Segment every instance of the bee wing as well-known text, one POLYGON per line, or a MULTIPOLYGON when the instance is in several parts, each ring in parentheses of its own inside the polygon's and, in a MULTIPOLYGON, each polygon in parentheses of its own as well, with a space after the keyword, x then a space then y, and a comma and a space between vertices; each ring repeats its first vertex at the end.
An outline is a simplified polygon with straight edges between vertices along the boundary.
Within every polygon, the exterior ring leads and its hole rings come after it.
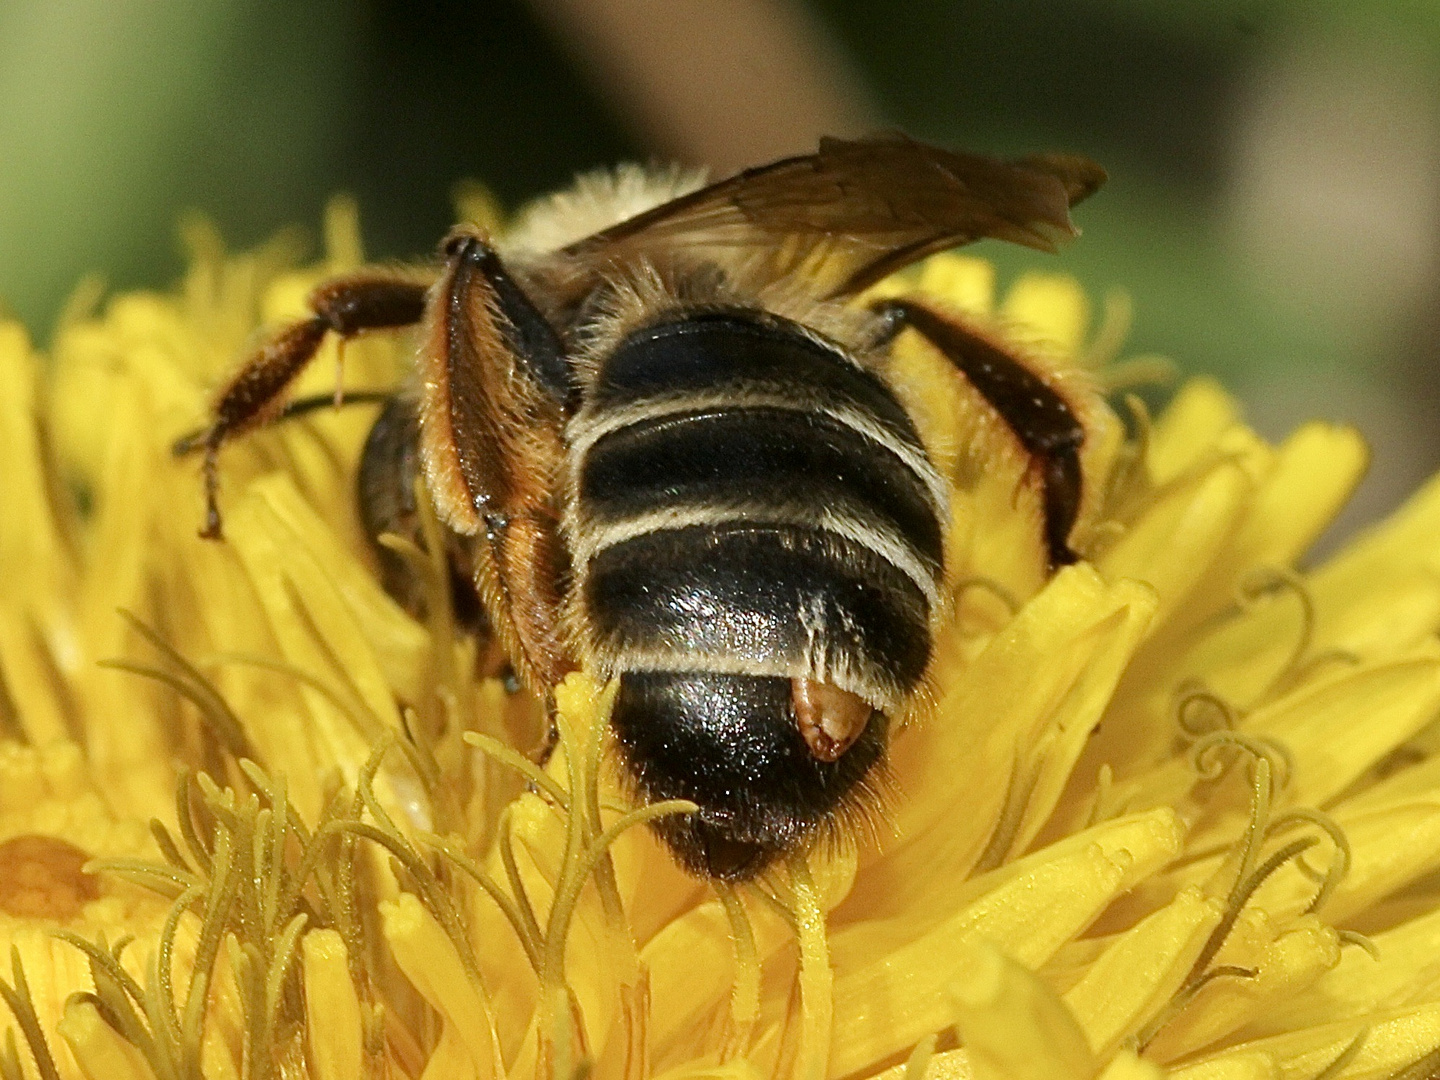
POLYGON ((1104 170, 1083 156, 1043 155, 1008 161, 943 150, 898 135, 850 141, 826 137, 815 154, 790 158, 751 169, 671 201, 570 245, 562 255, 600 267, 663 254, 666 249, 721 249, 759 264, 761 274, 773 279, 803 270, 826 296, 853 294, 892 272, 937 251, 989 236, 1048 251, 1077 233, 1069 218, 1069 207, 1095 191, 1105 180, 1104 170))

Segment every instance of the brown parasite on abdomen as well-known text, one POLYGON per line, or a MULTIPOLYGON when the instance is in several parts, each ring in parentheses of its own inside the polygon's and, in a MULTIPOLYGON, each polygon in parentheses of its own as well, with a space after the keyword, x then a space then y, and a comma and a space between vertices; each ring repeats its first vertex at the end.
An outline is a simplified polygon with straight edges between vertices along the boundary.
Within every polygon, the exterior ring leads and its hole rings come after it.
MULTIPOLYGON (((1086 491, 1079 456, 1086 435, 1078 404, 1027 361, 955 313, 917 295, 857 302, 867 286, 929 254, 987 236, 1048 250, 1072 232, 1068 208, 1101 185, 1104 171, 1083 158, 1049 154, 1005 163, 893 137, 840 142, 690 191, 634 171, 588 180, 539 208, 505 241, 459 227, 442 243, 440 268, 427 275, 367 271, 326 281, 310 296, 311 316, 275 332, 219 394, 210 426, 177 449, 204 452, 207 536, 220 536, 218 452, 226 441, 278 414, 287 389, 326 338, 418 325, 416 386, 388 403, 361 460, 361 498, 370 530, 414 532, 414 502, 399 488, 420 474, 447 530, 458 587, 479 599, 471 623, 493 637, 523 684, 544 699, 577 667, 619 683, 611 720, 619 757, 636 795, 646 800, 691 799, 699 810, 654 825, 681 864, 696 875, 739 880, 839 829, 877 799, 889 730, 920 694, 943 601, 947 486, 885 374, 892 340, 907 329, 926 339, 1009 432, 1042 499, 1044 543, 1052 569, 1076 559, 1069 540, 1086 491)), ((388 565, 386 585, 404 600, 409 584, 388 565)))

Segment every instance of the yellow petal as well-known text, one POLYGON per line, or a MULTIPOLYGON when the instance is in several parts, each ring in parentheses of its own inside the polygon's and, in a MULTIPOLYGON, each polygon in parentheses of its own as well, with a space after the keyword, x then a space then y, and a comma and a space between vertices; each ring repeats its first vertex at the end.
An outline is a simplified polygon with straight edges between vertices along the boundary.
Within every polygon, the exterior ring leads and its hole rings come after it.
MULTIPOLYGON (((1351 856, 1348 872, 1327 900, 1324 912, 1326 918, 1340 923, 1409 882, 1440 867, 1440 797, 1431 792, 1427 797, 1354 812, 1342 806, 1333 815, 1348 839, 1351 856)), ((1256 894, 1256 902, 1273 911, 1299 912, 1307 906, 1315 894, 1315 884, 1297 872, 1274 875, 1256 894)))
POLYGON ((1345 502, 1363 474, 1369 451, 1356 431, 1322 424, 1307 424, 1272 451, 1245 429, 1236 428, 1223 433, 1214 446, 1218 454, 1228 455, 1250 480, 1251 489, 1229 533, 1185 598, 1184 615, 1170 631, 1171 635, 1199 625, 1233 604, 1237 589, 1256 569, 1289 567, 1306 552, 1345 502))
POLYGON ((1252 959, 1227 953, 1224 960, 1253 970, 1253 976, 1222 976, 1207 983, 1185 1009, 1158 1033, 1146 1049, 1147 1055, 1162 1062, 1195 1053, 1242 1026, 1247 1018, 1261 1014, 1272 1002, 1283 1001, 1311 985, 1339 961, 1339 944, 1337 934, 1312 916, 1296 921, 1252 959))
POLYGON ((1117 609, 1111 619, 1090 629, 1094 642, 1093 659, 1088 662, 1059 706, 1045 720, 1044 726, 1033 727, 1019 744, 1025 752, 1018 775, 1034 779, 1029 783, 1030 793, 1010 853, 1025 851, 1040 831, 1059 800, 1077 760, 1086 747, 1125 668, 1149 627, 1157 603, 1153 591, 1135 582, 1118 582, 1110 594, 1117 609))
POLYGON ((1213 454, 1215 444, 1225 432, 1233 428, 1239 421, 1238 403, 1212 378, 1201 377, 1186 381, 1153 425, 1147 462, 1152 479, 1157 485, 1166 484, 1213 454))
POLYGON ((1240 572, 1253 566, 1288 565, 1300 557, 1321 534, 1348 499, 1367 468, 1369 451, 1360 434, 1352 428, 1315 422, 1301 426, 1279 446, 1263 483, 1258 488, 1245 519, 1231 540, 1227 557, 1240 572))
POLYGON ((1167 1074, 1158 1066, 1151 1062, 1140 1059, 1132 1051, 1121 1051, 1098 1073, 1097 1080, 1163 1080, 1167 1074))
MULTIPOLYGON (((1133 688, 1123 707, 1145 709, 1158 725, 1172 708, 1174 686, 1193 678, 1227 700, 1242 706, 1261 699, 1293 662, 1305 613, 1294 590, 1283 590, 1259 599, 1231 617, 1218 619, 1142 685, 1133 688)), ((1387 659, 1409 651, 1431 637, 1440 620, 1440 578, 1427 572, 1408 572, 1398 580, 1375 581, 1365 590, 1340 589, 1323 572, 1300 583, 1314 608, 1313 636, 1302 664, 1328 653, 1339 664, 1344 657, 1387 659)), ((1313 676, 1334 676, 1335 668, 1317 664, 1313 676)))
POLYGON ((57 600, 67 572, 65 549, 50 505, 49 486, 35 422, 39 407, 37 399, 37 365, 22 327, 12 322, 0 322, 0 411, 0 460, 5 463, 5 483, 0 485, 0 567, 11 568, 7 576, 7 595, 15 600, 28 599, 51 605, 57 600))
POLYGON ((1233 461, 1223 461, 1190 482, 1181 482, 1167 492, 1108 550, 1101 555, 1096 565, 1107 579, 1132 578, 1154 586, 1159 598, 1156 620, 1169 619, 1221 552, 1222 545, 1241 517, 1253 487, 1248 473, 1233 461))
POLYGON ((1152 601, 1149 593, 1128 583, 1107 587, 1090 567, 1081 565, 1063 571, 999 634, 973 664, 955 674, 934 718, 897 739, 893 767, 908 797, 896 815, 899 837, 870 868, 864 883, 837 913, 840 923, 861 916, 876 919, 917 905, 916 898, 969 873, 993 836, 1008 794, 1015 792, 1016 812, 999 856, 1016 846, 1016 831, 1028 842, 1059 793, 1073 761, 1105 705, 1111 687, 1147 622, 1152 601), (1036 809, 1027 815, 1027 800, 1034 792, 1036 809), (959 774, 971 779, 963 786, 952 781, 959 774), (1023 779, 1016 780, 1017 765, 1024 769, 1023 779))
POLYGON ((101 1016, 94 1004, 82 999, 72 999, 56 1029, 69 1048, 81 1072, 89 1080, 155 1080, 155 1076, 138 1048, 118 1034, 101 1016))
POLYGON ((719 1002, 726 1002, 734 977, 734 950, 730 943, 728 920, 719 901, 711 901, 673 921, 645 946, 641 957, 651 972, 652 1007, 651 1016, 652 1050, 656 1066, 672 1067, 687 1056, 697 1056, 715 1019, 711 1014, 719 1002))
MULTIPOLYGON (((1222 1069, 1214 1069, 1230 1058, 1254 1063, 1268 1058, 1274 1062, 1274 1076, 1282 1080, 1307 1080, 1320 1074, 1351 1047, 1358 1036, 1364 1035, 1358 1051, 1341 1074, 1348 1080, 1386 1080, 1440 1048, 1440 1005, 1431 1004, 1368 1016, 1364 1021, 1347 1021, 1304 1029, 1246 1043, 1174 1072, 1185 1080, 1218 1080, 1229 1075, 1222 1069)), ((1238 1075, 1266 1075, 1261 1073, 1242 1073, 1238 1075)))
POLYGON ((327 685, 330 695, 302 682, 298 690, 309 711, 308 722, 300 723, 285 715, 247 714, 249 733, 268 761, 283 762, 291 782, 291 798, 311 821, 323 802, 322 786, 328 769, 337 765, 352 778, 387 731, 398 732, 401 726, 395 696, 386 678, 379 657, 330 567, 344 558, 285 477, 275 476, 258 481, 249 495, 230 511, 226 536, 243 563, 286 662, 327 685))
POLYGON ((1031 972, 987 943, 977 942, 970 947, 964 963, 965 976, 952 987, 956 1005, 956 1022, 977 1080, 1053 1080, 1057 1077, 1093 1077, 1097 1064, 1073 1015, 1061 1000, 1031 972))
POLYGON ((1317 589, 1328 586, 1340 593, 1369 590, 1379 583, 1396 580, 1422 567, 1434 567, 1440 556, 1440 475, 1429 481, 1412 496, 1399 511, 1364 532, 1342 552, 1315 573, 1317 589))
POLYGON ((1182 889, 1174 901, 1113 941, 1089 966, 1083 978, 1064 994, 1064 1001, 1085 1033, 1090 1047, 1103 1057, 1116 1048, 1125 1037, 1135 1034, 1146 1019, 1159 1012, 1182 985, 1213 928, 1218 924, 1223 910, 1219 901, 1204 897, 1197 888, 1182 889))
POLYGON ((1346 948, 1337 966, 1322 976, 1309 990, 1256 1016, 1245 1029, 1249 1035, 1264 1036, 1393 1009, 1436 998, 1440 983, 1440 911, 1432 911, 1372 938, 1379 957, 1360 947, 1346 948))
POLYGON ((1034 336, 1064 354, 1076 355, 1082 346, 1090 318, 1088 297, 1076 279, 1069 275, 1028 272, 1021 275, 1008 290, 1002 308, 1004 318, 1015 325, 1021 336, 1034 336))
POLYGON ((1165 1074, 1172 1080, 1279 1080, 1281 1075, 1279 1065, 1270 1054, 1260 1051, 1239 1051, 1198 1063, 1174 1067, 1165 1074))
POLYGON ((657 1074, 655 1080, 764 1080, 765 1075, 745 1059, 719 1064, 694 1062, 657 1074))
POLYGON ((415 896, 404 892, 395 900, 380 904, 384 933, 398 965, 419 993, 441 1015, 448 1036, 445 1067, 452 1071, 441 1073, 437 1065, 435 1074, 484 1080, 504 1075, 491 1015, 478 989, 471 981, 443 930, 415 896))
POLYGON ((319 563, 374 653, 391 691, 406 697, 418 697, 422 680, 421 669, 429 648, 426 632, 382 589, 371 571, 340 542, 340 537, 299 497, 292 486, 276 483, 256 485, 280 525, 319 563))
POLYGON ((969 944, 987 938, 1023 964, 1036 968, 1088 925, 1120 894, 1176 856, 1183 834, 1172 812, 1162 810, 1097 826, 971 882, 959 890, 971 897, 964 908, 917 938, 905 939, 905 920, 859 924, 833 934, 831 953, 836 972, 831 1073, 844 1075, 894 1054, 948 1022, 944 988, 966 977, 969 944))
POLYGON ((1277 740, 1295 755, 1295 775, 1287 796, 1301 805, 1324 805, 1370 766, 1427 724, 1440 708, 1440 649, 1431 645, 1411 656, 1341 672, 1336 676, 1291 694, 1246 719, 1242 730, 1277 740))
POLYGON ((930 1057, 922 1076, 918 1077, 907 1071, 908 1065, 899 1065, 877 1074, 874 1080, 973 1080, 975 1073, 967 1050, 962 1048, 935 1054, 930 1057))
POLYGON ((361 1075, 362 1037, 360 1004, 350 975, 347 950, 340 933, 322 929, 306 934, 302 941, 303 980, 305 989, 309 1044, 317 1080, 346 1080, 361 1075))
POLYGON ((926 260, 922 265, 917 285, 919 292, 938 297, 943 301, 971 314, 988 315, 994 303, 995 280, 994 266, 988 260, 952 253, 945 253, 926 260))

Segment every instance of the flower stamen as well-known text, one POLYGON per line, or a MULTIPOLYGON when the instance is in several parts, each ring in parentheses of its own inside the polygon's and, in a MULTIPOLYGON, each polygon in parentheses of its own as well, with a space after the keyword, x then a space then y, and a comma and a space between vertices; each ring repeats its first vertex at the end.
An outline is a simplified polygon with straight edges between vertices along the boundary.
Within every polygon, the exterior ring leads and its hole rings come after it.
POLYGON ((1003 804, 997 822, 985 848, 976 862, 973 873, 981 874, 1001 866, 1010 854, 1044 764, 1043 758, 1032 758, 1022 772, 1021 750, 1017 747, 1003 804))
POLYGON ((1193 741, 1201 739, 1218 731, 1234 731, 1242 717, 1241 713, 1228 701, 1211 690, 1198 680, 1187 680, 1176 689, 1175 721, 1184 736, 1193 741))
POLYGON ((936 1034, 930 1034, 921 1039, 916 1045, 907 1059, 903 1076, 903 1080, 924 1080, 937 1045, 938 1040, 936 1034))
POLYGON ((165 666, 156 667, 122 659, 101 659, 96 666, 125 671, 158 681, 169 686, 196 706, 206 727, 232 756, 260 759, 251 743, 239 718, 210 680, 156 631, 127 609, 119 608, 117 613, 160 654, 165 666))
POLYGON ((801 1010, 800 1041, 796 1056, 794 1075, 805 1080, 824 1080, 827 1071, 833 1016, 833 974, 830 964, 824 916, 805 856, 797 853, 786 861, 800 953, 799 983, 801 1010))
POLYGON ((971 591, 983 592, 992 596, 1001 603, 1011 619, 1020 611, 1021 603, 1018 597, 1009 588, 994 579, 982 576, 968 576, 956 580, 950 591, 950 601, 952 609, 958 612, 962 604, 965 594, 971 591))
MULTIPOLYGON (((12 984, 0 978, 0 998, 4 999, 16 1021, 35 1061, 41 1080, 61 1080, 35 1009, 18 946, 11 945, 12 984)), ((4 1074, 6 1080, 24 1080, 25 1073, 20 1063, 12 1029, 7 1031, 4 1059, 0 1061, 0 1073, 4 1074)))
POLYGON ((1324 872, 1316 872, 1298 853, 1294 858, 1297 867, 1320 886, 1316 895, 1304 910, 1304 914, 1314 914, 1322 907, 1347 874, 1351 861, 1351 853, 1348 839, 1339 825, 1326 814, 1310 808, 1300 807, 1290 809, 1274 818, 1265 828, 1266 839, 1295 824, 1311 824, 1322 830, 1331 840, 1333 851, 1331 862, 1324 872))
POLYGON ((721 1049, 720 1062, 724 1063, 748 1052, 759 1015, 762 971, 755 940, 753 927, 742 901, 735 889, 727 883, 717 882, 715 889, 729 922, 735 954, 735 981, 731 993, 730 1026, 721 1049))
POLYGON ((445 838, 430 834, 422 834, 419 840, 438 851, 469 877, 496 903, 514 931, 534 971, 538 974, 540 965, 540 939, 532 934, 519 904, 472 858, 463 851, 458 838, 445 838))
POLYGON ((1180 1015, 1210 983, 1222 978, 1253 979, 1257 974, 1257 970, 1236 965, 1217 965, 1185 983, 1158 1014, 1126 1042, 1138 1053, 1143 1052, 1163 1029, 1180 1015))
POLYGON ((1257 703, 1277 696, 1292 685, 1310 650, 1314 638, 1316 615, 1313 599, 1303 579, 1293 569, 1278 567, 1257 567, 1241 578, 1236 589, 1237 604, 1242 615, 1252 612, 1263 601, 1283 594, 1294 598, 1298 603, 1300 615, 1299 629, 1289 657, 1257 699, 1257 703))

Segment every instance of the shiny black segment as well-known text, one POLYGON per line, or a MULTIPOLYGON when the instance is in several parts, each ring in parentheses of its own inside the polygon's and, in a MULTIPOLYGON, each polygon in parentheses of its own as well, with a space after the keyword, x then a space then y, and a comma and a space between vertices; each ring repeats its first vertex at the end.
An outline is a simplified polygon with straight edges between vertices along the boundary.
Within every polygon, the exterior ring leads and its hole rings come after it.
POLYGON ((857 503, 892 524, 910 545, 938 571, 944 553, 941 527, 921 478, 891 451, 826 415, 793 410, 751 407, 678 414, 635 423, 597 440, 583 462, 579 490, 582 513, 598 521, 615 520, 674 505, 747 506, 841 511, 857 503))
POLYGON ((606 408, 655 396, 741 387, 782 393, 821 392, 857 405, 917 447, 922 444, 909 417, 881 379, 807 336, 794 325, 777 317, 736 313, 689 314, 683 320, 647 327, 627 337, 604 362, 590 395, 595 407, 606 408))
POLYGON ((611 721, 628 770, 644 800, 688 799, 700 806, 694 814, 663 817, 653 826, 685 868, 698 876, 736 880, 752 877, 782 853, 804 842, 842 805, 858 802, 864 779, 884 753, 888 723, 877 711, 856 743, 837 762, 819 762, 807 749, 792 709, 790 679, 711 673, 629 672, 622 675, 611 721))
POLYGON ((839 661, 888 680, 895 691, 907 691, 920 679, 929 657, 928 602, 912 580, 883 558, 863 546, 801 526, 732 524, 651 532, 602 550, 591 562, 584 597, 597 639, 612 647, 640 650, 658 646, 699 656, 724 656, 777 665, 836 665, 839 661))

